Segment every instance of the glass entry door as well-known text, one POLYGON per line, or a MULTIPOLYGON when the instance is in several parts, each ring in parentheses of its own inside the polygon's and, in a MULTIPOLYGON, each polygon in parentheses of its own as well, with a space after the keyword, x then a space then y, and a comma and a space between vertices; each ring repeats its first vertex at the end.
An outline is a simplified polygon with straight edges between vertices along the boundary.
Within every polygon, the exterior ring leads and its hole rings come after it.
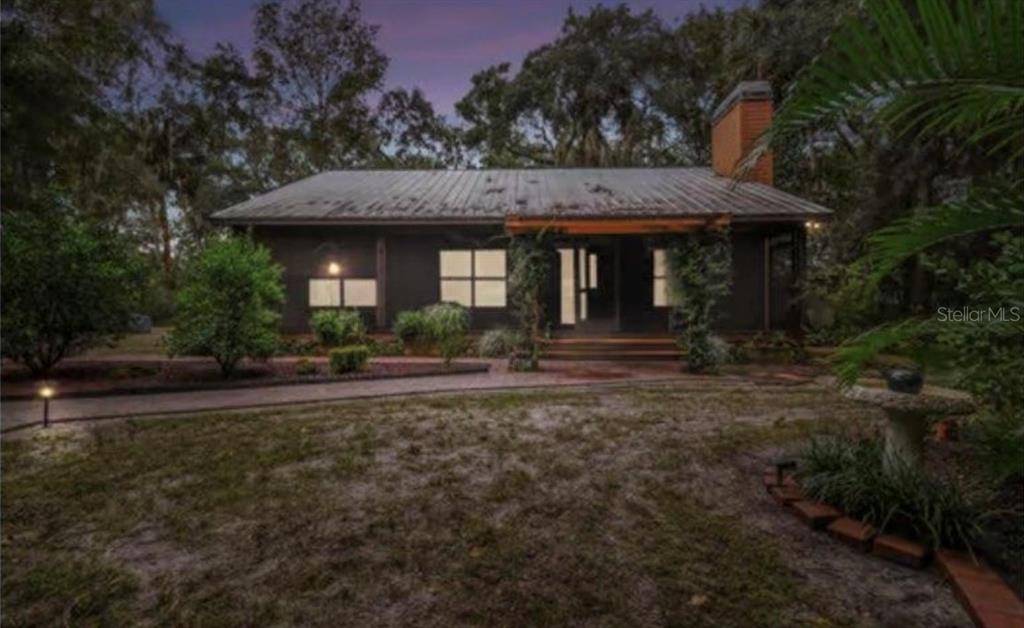
POLYGON ((613 246, 593 243, 582 243, 573 247, 559 248, 560 270, 560 321, 562 325, 574 325, 577 330, 589 333, 600 333, 614 331, 617 327, 617 316, 615 274, 616 253, 613 246))

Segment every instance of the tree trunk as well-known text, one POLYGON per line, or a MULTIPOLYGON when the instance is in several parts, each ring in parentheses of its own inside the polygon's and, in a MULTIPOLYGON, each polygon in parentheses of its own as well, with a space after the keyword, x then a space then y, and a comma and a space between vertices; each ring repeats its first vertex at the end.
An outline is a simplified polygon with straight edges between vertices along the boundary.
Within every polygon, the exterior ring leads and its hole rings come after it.
POLYGON ((174 281, 173 272, 174 268, 173 259, 173 246, 171 228, 167 208, 166 196, 160 203, 158 209, 158 223, 160 232, 161 264, 164 275, 165 283, 169 289, 174 287, 174 281))

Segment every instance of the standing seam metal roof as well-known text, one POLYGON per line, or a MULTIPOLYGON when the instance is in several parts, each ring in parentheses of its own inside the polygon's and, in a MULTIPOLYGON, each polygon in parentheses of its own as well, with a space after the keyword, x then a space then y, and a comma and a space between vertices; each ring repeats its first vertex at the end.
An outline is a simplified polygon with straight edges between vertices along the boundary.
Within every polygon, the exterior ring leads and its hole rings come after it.
POLYGON ((213 219, 228 223, 271 222, 477 221, 500 222, 511 216, 587 218, 664 217, 689 217, 725 214, 737 219, 799 218, 829 214, 829 209, 760 183, 739 183, 713 174, 709 168, 612 168, 604 169, 437 170, 361 170, 325 172, 287 185, 215 213, 213 219))

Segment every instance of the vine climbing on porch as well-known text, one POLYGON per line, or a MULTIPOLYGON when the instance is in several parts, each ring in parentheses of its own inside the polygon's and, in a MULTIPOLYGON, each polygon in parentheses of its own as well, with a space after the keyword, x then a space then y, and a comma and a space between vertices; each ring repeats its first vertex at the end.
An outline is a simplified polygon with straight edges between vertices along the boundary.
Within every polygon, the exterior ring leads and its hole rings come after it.
POLYGON ((534 234, 515 235, 510 239, 508 252, 509 262, 510 305, 517 327, 517 343, 510 357, 510 369, 522 371, 535 370, 539 364, 540 346, 539 341, 545 315, 544 291, 547 286, 551 255, 545 231, 534 234))
POLYGON ((731 249, 728 228, 709 228, 672 237, 666 251, 667 279, 669 298, 672 308, 673 325, 679 332, 677 342, 686 354, 687 370, 696 373, 715 373, 727 355, 725 349, 717 344, 712 332, 714 305, 731 291, 731 249))

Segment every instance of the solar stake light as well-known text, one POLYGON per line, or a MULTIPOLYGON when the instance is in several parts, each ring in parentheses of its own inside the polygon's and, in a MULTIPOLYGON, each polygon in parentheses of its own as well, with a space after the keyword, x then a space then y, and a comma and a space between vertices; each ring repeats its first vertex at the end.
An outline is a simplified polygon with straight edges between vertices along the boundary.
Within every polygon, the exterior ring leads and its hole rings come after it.
POLYGON ((43 399, 43 426, 44 428, 48 427, 49 419, 49 405, 50 399, 55 395, 55 389, 51 386, 47 385, 43 385, 38 391, 39 396, 43 399))

